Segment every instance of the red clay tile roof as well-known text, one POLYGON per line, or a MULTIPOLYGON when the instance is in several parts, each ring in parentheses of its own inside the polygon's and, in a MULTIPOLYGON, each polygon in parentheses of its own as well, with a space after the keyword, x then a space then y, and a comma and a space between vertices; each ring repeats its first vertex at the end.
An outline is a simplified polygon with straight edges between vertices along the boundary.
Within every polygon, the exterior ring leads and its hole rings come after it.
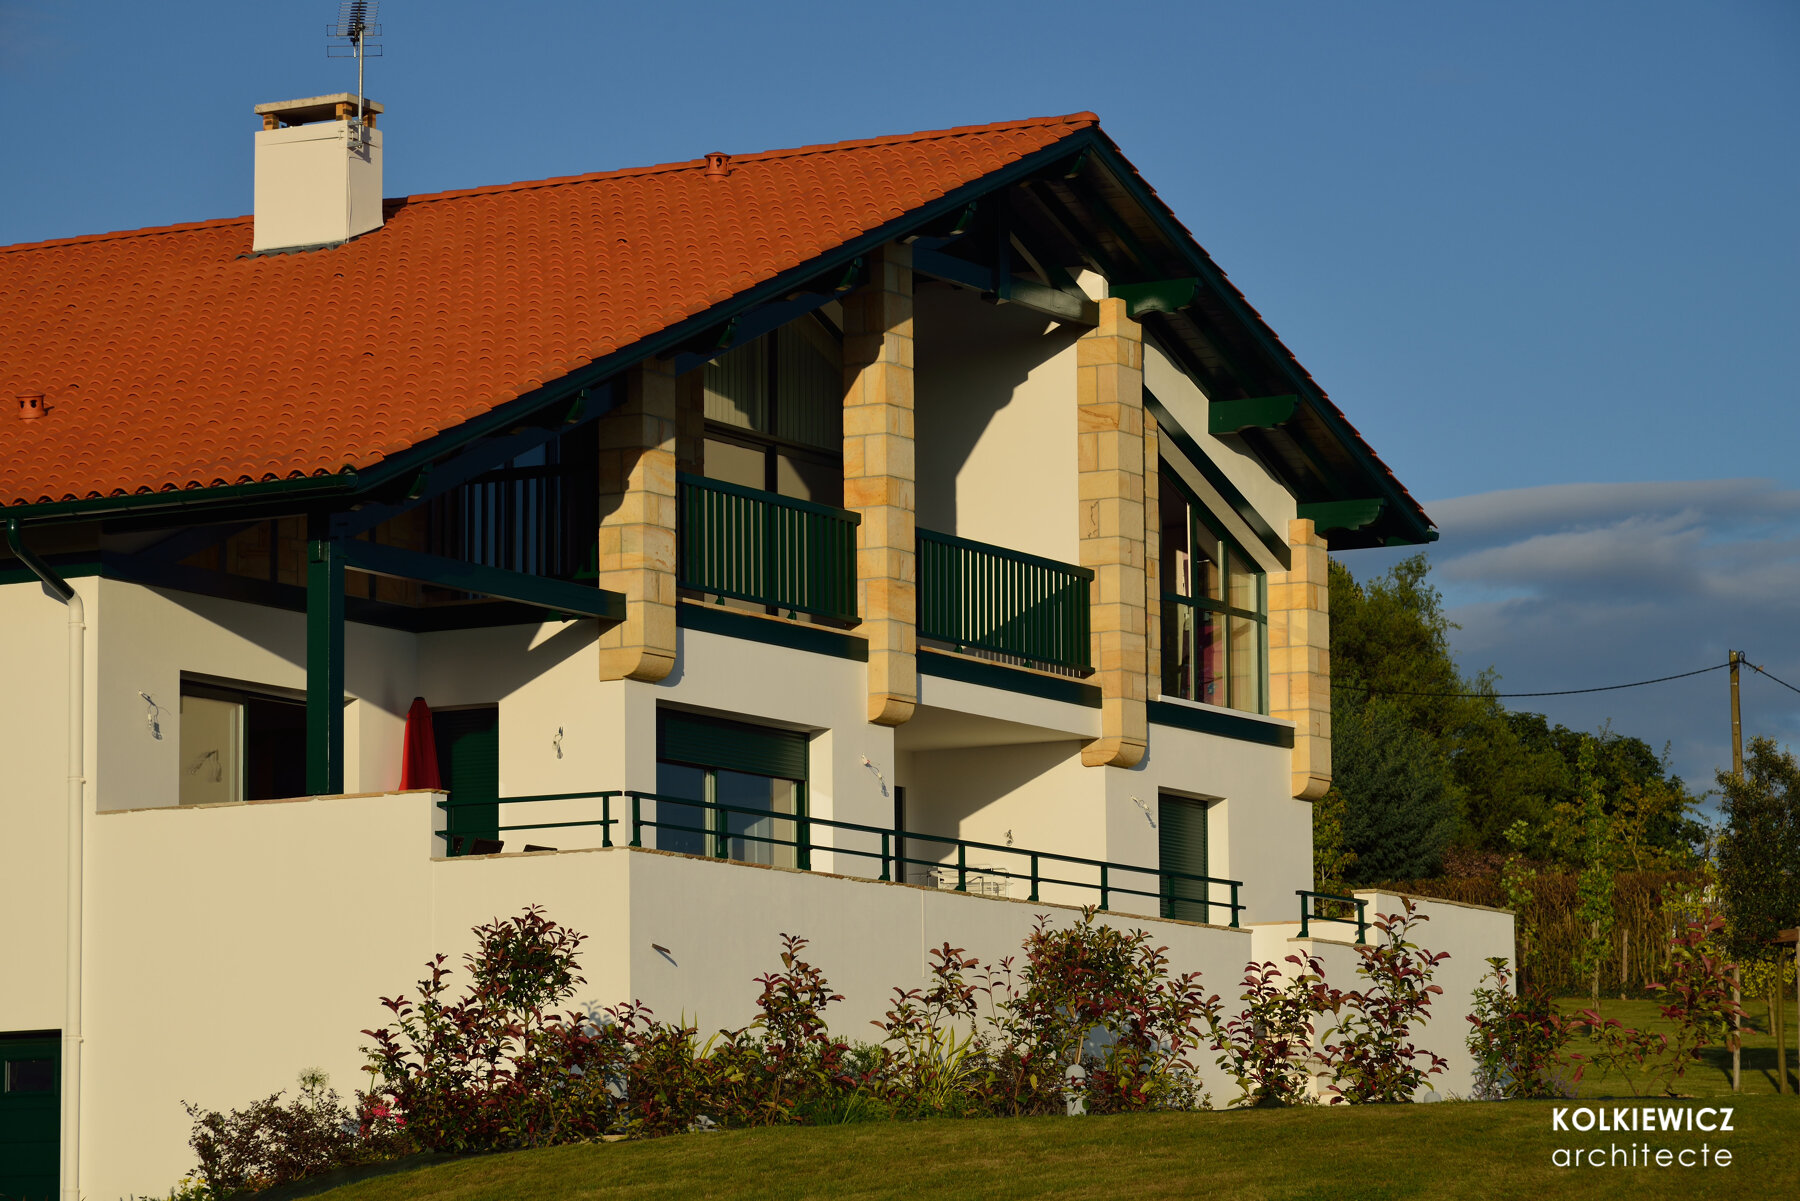
POLYGON ((369 466, 683 320, 1098 122, 1085 114, 735 156, 727 179, 707 179, 703 161, 411 197, 395 205, 383 228, 331 251, 252 257, 249 217, 3 247, 0 257, 0 506, 311 476, 369 466), (19 421, 12 395, 43 392, 44 417, 19 421))

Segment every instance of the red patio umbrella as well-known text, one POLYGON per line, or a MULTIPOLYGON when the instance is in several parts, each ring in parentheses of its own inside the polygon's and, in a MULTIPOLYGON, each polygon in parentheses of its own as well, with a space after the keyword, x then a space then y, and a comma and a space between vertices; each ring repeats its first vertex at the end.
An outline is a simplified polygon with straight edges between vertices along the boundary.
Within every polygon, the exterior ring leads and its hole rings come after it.
POLYGON ((424 698, 418 697, 412 702, 407 715, 404 735, 402 769, 399 787, 401 791, 420 789, 440 789, 442 785, 439 771, 432 716, 424 698))

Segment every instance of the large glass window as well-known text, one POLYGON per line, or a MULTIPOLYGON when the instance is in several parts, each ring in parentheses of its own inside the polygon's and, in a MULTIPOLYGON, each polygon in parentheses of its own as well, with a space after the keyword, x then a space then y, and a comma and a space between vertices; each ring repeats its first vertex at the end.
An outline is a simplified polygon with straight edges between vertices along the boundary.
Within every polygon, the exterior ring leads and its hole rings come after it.
POLYGON ((724 353, 705 366, 706 475, 733 483, 836 506, 841 503, 843 370, 839 335, 821 315, 809 315, 724 353))
POLYGON ((798 853, 800 819, 805 817, 806 738, 798 733, 669 712, 659 722, 655 845, 658 849, 784 867, 804 866, 798 853))
POLYGON ((1165 470, 1160 474, 1160 568, 1162 575, 1162 692, 1166 695, 1259 713, 1266 712, 1265 672, 1267 607, 1265 575, 1245 552, 1217 528, 1211 517, 1175 476, 1165 470))
POLYGON ((297 797, 305 795, 306 715, 304 702, 230 687, 184 680, 181 687, 180 732, 181 773, 178 791, 179 803, 186 805, 297 797))

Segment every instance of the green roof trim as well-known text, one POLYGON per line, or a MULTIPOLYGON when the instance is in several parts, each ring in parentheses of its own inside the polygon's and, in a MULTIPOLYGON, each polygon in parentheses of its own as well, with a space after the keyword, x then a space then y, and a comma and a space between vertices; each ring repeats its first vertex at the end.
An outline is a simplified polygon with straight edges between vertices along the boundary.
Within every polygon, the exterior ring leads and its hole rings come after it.
POLYGON ((1317 533, 1340 530, 1347 531, 1359 530, 1375 522, 1385 511, 1387 501, 1379 499, 1363 499, 1325 502, 1304 503, 1297 506, 1297 517, 1312 520, 1317 533))
POLYGON ((1128 315, 1135 320, 1145 313, 1174 313, 1191 306, 1198 298, 1202 282, 1199 278, 1186 278, 1134 284, 1116 284, 1111 286, 1109 293, 1112 298, 1124 299, 1127 303, 1128 315))
POLYGON ((1216 436, 1236 434, 1248 428, 1269 429, 1278 428, 1293 419, 1301 399, 1294 393, 1274 396, 1209 402, 1208 407, 1209 432, 1216 436))

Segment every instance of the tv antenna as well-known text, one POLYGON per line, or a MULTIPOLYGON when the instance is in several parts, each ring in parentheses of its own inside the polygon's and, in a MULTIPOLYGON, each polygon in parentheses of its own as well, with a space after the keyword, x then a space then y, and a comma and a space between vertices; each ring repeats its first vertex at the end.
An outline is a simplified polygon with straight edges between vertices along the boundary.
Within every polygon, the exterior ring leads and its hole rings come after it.
POLYGON ((338 21, 327 28, 328 45, 327 50, 328 58, 354 57, 357 63, 357 116, 355 124, 355 135, 359 141, 368 141, 365 117, 364 72, 366 57, 382 57, 381 44, 369 42, 368 37, 381 37, 382 28, 378 21, 380 0, 341 0, 338 21))

